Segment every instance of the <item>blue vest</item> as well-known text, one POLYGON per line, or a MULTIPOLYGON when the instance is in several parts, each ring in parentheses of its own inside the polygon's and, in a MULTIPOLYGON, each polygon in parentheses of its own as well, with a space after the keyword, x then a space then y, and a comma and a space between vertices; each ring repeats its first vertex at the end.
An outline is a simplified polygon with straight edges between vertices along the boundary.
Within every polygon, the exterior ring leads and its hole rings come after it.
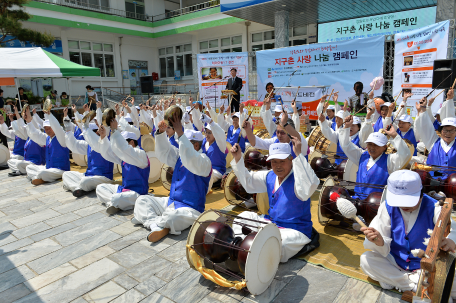
POLYGON ((169 136, 169 141, 171 144, 172 145, 176 147, 177 148, 179 148, 179 144, 178 143, 175 139, 174 135, 170 137, 169 136))
POLYGON ((60 170, 68 171, 70 170, 69 151, 68 147, 62 147, 59 142, 55 136, 53 140, 51 140, 51 137, 47 136, 46 141, 46 169, 53 168, 62 169, 60 170))
POLYGON ((276 192, 273 192, 277 175, 272 170, 267 174, 266 181, 267 190, 269 201, 269 214, 264 217, 281 227, 293 229, 298 231, 306 235, 310 240, 312 231, 312 226, 310 206, 310 199, 303 201, 296 196, 294 188, 295 183, 294 172, 283 182, 276 192))
POLYGON ((81 129, 77 126, 75 128, 74 137, 78 140, 84 140, 84 137, 82 133, 83 133, 81 129))
POLYGON ((439 129, 441 125, 440 121, 439 123, 437 119, 435 119, 433 123, 434 128, 435 130, 439 130, 439 129))
POLYGON ((180 156, 174 168, 168 203, 168 206, 174 203, 175 210, 182 207, 189 207, 196 210, 201 213, 204 212, 206 199, 206 195, 208 191, 209 183, 211 177, 212 169, 210 173, 207 177, 199 176, 192 173, 186 168, 183 166, 180 156))
POLYGON ((113 178, 113 171, 114 163, 110 162, 105 159, 97 152, 93 150, 89 144, 87 151, 87 169, 85 175, 88 176, 103 176, 112 180, 113 178))
POLYGON ((417 143, 418 143, 415 137, 414 130, 410 128, 404 136, 401 131, 398 129, 397 128, 397 133, 404 139, 408 139, 414 146, 415 148, 413 156, 416 156, 417 154, 417 143))
POLYGON ((275 101, 280 103, 281 105, 283 102, 281 96, 282 95, 276 95, 272 98, 271 99, 275 100, 275 101))
MULTIPOLYGON (((441 145, 441 139, 439 138, 434 144, 428 156, 427 161, 428 165, 451 166, 456 166, 456 156, 455 143, 446 154, 441 145)), ((456 171, 452 170, 445 170, 436 176, 434 171, 429 172, 433 178, 439 178, 446 179, 449 174, 456 173, 456 171)))
POLYGON ((35 142, 29 138, 28 138, 24 146, 24 160, 29 161, 36 165, 44 165, 46 162, 46 148, 40 146, 35 142))
POLYGON ((383 123, 382 116, 380 116, 377 120, 373 127, 374 128, 374 132, 378 132, 379 130, 383 128, 383 123))
POLYGON ((337 125, 335 121, 333 123, 332 121, 331 128, 332 130, 336 131, 336 127, 337 125))
MULTIPOLYGON (((347 158, 342 148, 341 148, 339 140, 338 139, 337 146, 337 155, 343 157, 342 159, 335 159, 335 163, 338 165, 342 162, 347 158)), ((360 145, 359 132, 358 135, 352 140, 350 141, 353 143, 357 146, 360 147, 360 145)))
POLYGON ((411 250, 414 249, 421 249, 426 250, 426 245, 423 244, 424 238, 430 237, 426 234, 428 229, 434 230, 434 224, 433 220, 434 216, 435 200, 425 194, 422 200, 418 216, 414 225, 408 234, 406 234, 403 218, 399 207, 391 207, 385 200, 387 211, 391 219, 391 237, 392 241, 390 245, 390 253, 394 258, 397 264, 403 269, 412 271, 420 268, 420 263, 421 259, 412 255, 411 250))
MULTIPOLYGON (((233 146, 237 143, 241 129, 240 127, 233 133, 234 126, 231 125, 228 130, 227 137, 227 142, 228 142, 233 146)), ((245 152, 245 143, 248 142, 249 142, 247 138, 244 138, 241 134, 241 138, 239 144, 243 153, 245 152)))
POLYGON ((17 136, 15 136, 15 141, 13 151, 12 151, 14 155, 18 155, 24 157, 24 146, 26 142, 26 140, 24 140, 17 136))
POLYGON ((140 195, 145 195, 148 193, 149 187, 148 181, 150 172, 150 163, 148 159, 148 166, 142 169, 136 166, 127 163, 122 160, 122 185, 118 186, 117 193, 121 193, 121 192, 129 190, 134 191, 140 195))
POLYGON ((217 170, 219 172, 223 175, 226 171, 226 155, 227 153, 221 151, 217 144, 215 141, 211 144, 207 150, 206 151, 206 146, 205 146, 207 141, 206 138, 203 140, 203 144, 202 148, 203 152, 204 153, 208 156, 211 161, 213 169, 217 170))
MULTIPOLYGON (((384 153, 381 155, 379 160, 367 171, 367 164, 370 158, 369 152, 365 151, 361 156, 358 169, 356 183, 365 183, 382 185, 386 185, 389 174, 387 167, 387 163, 388 155, 384 153)), ((366 198, 370 193, 382 191, 379 189, 361 186, 355 186, 355 193, 362 199, 366 198)))

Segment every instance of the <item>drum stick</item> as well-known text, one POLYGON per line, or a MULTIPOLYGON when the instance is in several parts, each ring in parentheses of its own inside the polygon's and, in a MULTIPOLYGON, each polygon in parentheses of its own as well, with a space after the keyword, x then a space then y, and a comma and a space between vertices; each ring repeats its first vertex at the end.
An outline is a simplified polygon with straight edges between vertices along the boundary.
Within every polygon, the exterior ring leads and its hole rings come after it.
MULTIPOLYGON (((446 90, 443 90, 433 98, 437 98, 440 94, 444 92, 446 90)), ((456 80, 455 79, 455 81, 456 81, 456 80)))
POLYGON ((334 90, 333 88, 327 100, 329 101, 334 91, 334 90))
POLYGON ((275 88, 273 88, 269 94, 268 92, 268 94, 265 98, 265 99, 270 98, 271 94, 275 91, 275 88))
POLYGON ((456 83, 456 77, 455 79, 452 86, 451 85, 451 89, 453 89, 456 83))
POLYGON ((442 82, 438 84, 436 88, 431 91, 431 92, 427 94, 425 98, 427 99, 443 82, 453 74, 451 72, 442 82))

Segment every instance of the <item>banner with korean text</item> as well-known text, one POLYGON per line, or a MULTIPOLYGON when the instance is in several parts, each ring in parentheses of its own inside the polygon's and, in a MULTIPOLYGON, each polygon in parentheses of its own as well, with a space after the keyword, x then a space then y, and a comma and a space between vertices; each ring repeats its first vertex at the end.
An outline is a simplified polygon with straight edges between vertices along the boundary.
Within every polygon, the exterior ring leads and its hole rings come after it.
MULTIPOLYGON (((406 93, 410 92, 414 95, 407 100, 407 113, 416 117, 416 112, 415 103, 432 91, 433 67, 435 59, 446 59, 447 53, 449 25, 449 21, 444 21, 439 23, 395 35, 394 79, 393 82, 393 89, 394 97, 401 93, 401 97, 406 93)), ((443 93, 434 102, 432 106, 433 113, 437 112, 443 101, 443 93)), ((434 93, 428 98, 435 96, 442 90, 436 89, 434 93)))
MULTIPOLYGON (((373 78, 383 75, 384 37, 373 37, 375 38, 358 39, 329 43, 323 43, 260 51, 256 52, 257 72, 257 82, 258 96, 266 96, 266 85, 271 81, 277 89, 277 94, 282 95, 283 91, 280 87, 290 86, 294 87, 327 86, 326 92, 339 92, 339 103, 355 95, 353 87, 355 83, 359 81, 363 83, 365 92, 369 91, 369 85, 373 78)), ((297 100, 303 102, 303 106, 310 106, 310 119, 317 119, 316 112, 317 102, 311 101, 307 98, 300 99, 299 93, 297 100), (306 104, 308 102, 312 105, 306 104)), ((282 96, 283 101, 291 101, 294 97, 293 92, 282 96)), ((382 87, 376 92, 381 93, 382 87)))
POLYGON ((230 76, 231 78, 230 71, 233 67, 237 69, 237 77, 241 78, 243 82, 243 86, 240 95, 240 102, 247 101, 248 97, 248 52, 242 52, 240 53, 220 53, 198 54, 197 57, 198 75, 200 98, 204 98, 204 102, 208 101, 212 107, 218 108, 222 105, 228 106, 228 98, 224 98, 221 91, 226 89, 227 81, 230 76))

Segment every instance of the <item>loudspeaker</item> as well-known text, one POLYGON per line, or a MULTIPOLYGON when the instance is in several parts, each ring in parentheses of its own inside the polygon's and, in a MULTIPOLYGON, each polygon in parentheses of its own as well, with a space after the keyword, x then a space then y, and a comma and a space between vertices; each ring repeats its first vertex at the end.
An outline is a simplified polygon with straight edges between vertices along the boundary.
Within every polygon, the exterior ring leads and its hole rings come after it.
POLYGON ((433 71, 432 88, 444 89, 448 89, 452 86, 454 81, 456 78, 456 59, 444 59, 442 60, 435 60, 434 62, 433 71))
POLYGON ((141 91, 143 94, 147 93, 154 93, 153 82, 153 76, 142 76, 141 78, 140 76, 141 91))

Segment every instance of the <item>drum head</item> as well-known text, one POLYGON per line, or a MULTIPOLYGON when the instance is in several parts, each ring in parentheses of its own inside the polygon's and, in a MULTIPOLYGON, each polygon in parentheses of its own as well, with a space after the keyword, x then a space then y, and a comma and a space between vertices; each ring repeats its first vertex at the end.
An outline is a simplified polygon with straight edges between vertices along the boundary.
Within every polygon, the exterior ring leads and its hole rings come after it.
POLYGON ((247 259, 245 269, 245 275, 247 288, 252 295, 258 295, 264 292, 269 286, 271 284, 276 273, 280 262, 282 241, 279 229, 275 224, 267 224, 258 232, 253 241, 247 259))
POLYGON ((84 155, 73 153, 72 156, 74 161, 76 165, 83 167, 87 166, 87 161, 84 157, 84 155))
POLYGON ((237 200, 235 194, 230 190, 230 186, 232 186, 236 177, 234 171, 231 171, 226 178, 224 189, 224 193, 225 197, 228 202, 231 201, 237 200))
POLYGON ((267 192, 263 193, 260 193, 256 194, 256 198, 255 201, 257 205, 258 210, 260 214, 268 215, 269 205, 269 198, 267 192))
POLYGON ((317 125, 312 131, 309 136, 308 145, 310 146, 314 146, 319 137, 322 136, 321 131, 321 129, 319 125, 317 125))
POLYGON ((160 179, 164 188, 169 191, 170 189, 171 185, 167 180, 167 178, 169 166, 165 164, 164 163, 160 170, 160 179))
POLYGON ((233 157, 233 156, 230 151, 232 147, 231 143, 227 142, 226 141, 226 146, 228 150, 228 154, 226 154, 226 168, 232 167, 231 166, 230 162, 232 161, 233 157))
POLYGON ((358 168, 359 167, 352 162, 353 161, 348 160, 347 161, 343 176, 343 179, 349 181, 356 182, 358 168))
POLYGON ((154 151, 155 149, 155 140, 153 136, 149 134, 146 134, 141 136, 141 146, 143 150, 147 152, 154 151))
POLYGON ((156 155, 154 151, 150 151, 146 153, 149 159, 150 167, 150 171, 148 183, 153 183, 160 179, 160 174, 162 163, 156 157, 156 155))
POLYGON ((321 213, 321 211, 320 206, 324 189, 328 186, 335 186, 335 182, 333 178, 334 177, 328 177, 321 187, 320 191, 318 207, 318 219, 320 223, 323 223, 328 221, 328 218, 324 217, 321 213))
POLYGON ((314 158, 321 158, 322 156, 322 154, 317 150, 315 150, 309 154, 308 159, 308 163, 311 163, 314 158))
MULTIPOLYGON (((212 210, 207 210, 201 214, 193 224, 190 229, 187 239, 187 245, 193 245, 194 243, 194 239, 196 235, 196 233, 201 224, 200 222, 209 221, 215 221, 219 216, 217 213, 212 210)), ((193 264, 189 255, 189 250, 190 249, 186 248, 186 255, 188 263, 192 269, 196 270, 193 264)))
POLYGON ((0 146, 0 164, 6 164, 6 163, 10 158, 10 153, 9 149, 2 144, 0 146))

